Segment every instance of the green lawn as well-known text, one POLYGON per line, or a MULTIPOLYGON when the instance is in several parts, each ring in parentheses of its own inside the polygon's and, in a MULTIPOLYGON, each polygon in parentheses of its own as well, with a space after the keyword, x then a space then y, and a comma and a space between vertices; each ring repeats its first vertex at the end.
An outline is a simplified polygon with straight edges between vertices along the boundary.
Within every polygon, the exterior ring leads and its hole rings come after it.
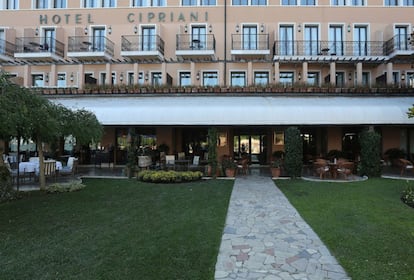
POLYGON ((134 180, 89 179, 85 181, 88 187, 79 192, 49 195, 35 192, 20 200, 0 205, 0 279, 6 279, 192 279, 213 279, 216 261, 233 181, 215 180, 169 185, 140 183, 134 180))
POLYGON ((400 201, 401 192, 405 189, 407 182, 398 180, 376 179, 370 179, 364 182, 344 183, 330 183, 312 182, 297 180, 290 181, 286 180, 280 180, 276 181, 277 186, 282 190, 304 219, 308 222, 321 238, 353 279, 382 279, 386 280, 395 279, 414 279, 414 209, 407 206, 400 201))

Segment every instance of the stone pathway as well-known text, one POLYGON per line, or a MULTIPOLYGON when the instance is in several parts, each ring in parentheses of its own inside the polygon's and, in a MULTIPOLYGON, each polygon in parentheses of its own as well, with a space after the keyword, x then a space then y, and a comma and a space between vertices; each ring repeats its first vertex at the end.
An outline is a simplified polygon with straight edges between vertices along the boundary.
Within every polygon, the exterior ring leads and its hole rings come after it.
POLYGON ((252 279, 275 280, 308 279, 320 280, 325 279, 350 279, 309 225, 305 222, 279 189, 275 185, 270 177, 250 175, 249 176, 237 177, 231 197, 226 222, 216 266, 215 279, 252 279))

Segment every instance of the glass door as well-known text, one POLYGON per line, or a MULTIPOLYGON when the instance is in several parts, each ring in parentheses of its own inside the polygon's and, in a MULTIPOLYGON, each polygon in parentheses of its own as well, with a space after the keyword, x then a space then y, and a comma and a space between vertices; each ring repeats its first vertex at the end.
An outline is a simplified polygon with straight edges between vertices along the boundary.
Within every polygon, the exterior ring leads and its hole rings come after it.
POLYGON ((257 48, 257 26, 253 26, 249 25, 247 26, 243 26, 243 50, 256 50, 257 48))
POLYGON ((101 52, 104 51, 105 41, 105 28, 100 27, 98 28, 94 28, 93 31, 93 51, 97 51, 101 52))
POLYGON ((247 156, 249 159, 251 164, 266 164, 266 135, 247 135, 241 134, 234 136, 234 148, 233 150, 235 159, 240 159, 244 157, 242 156, 247 156))
POLYGON ((344 55, 343 38, 343 27, 341 26, 330 26, 329 33, 330 39, 329 48, 329 52, 333 55, 344 55))
POLYGON ((192 27, 191 42, 191 47, 194 49, 206 49, 206 30, 205 26, 194 26, 192 27))
POLYGON ((355 47, 354 51, 354 55, 359 56, 366 56, 368 53, 368 48, 367 37, 368 39, 367 31, 367 27, 365 26, 355 26, 354 33, 354 43, 355 47))
POLYGON ((53 28, 46 28, 48 29, 44 29, 44 40, 42 48, 45 51, 53 51, 55 46, 55 29, 53 28))
POLYGON ((141 46, 143 51, 153 51, 156 49, 155 38, 155 27, 143 27, 142 30, 142 46, 141 46))
POLYGON ((290 26, 280 26, 280 32, 279 30, 280 38, 280 55, 294 55, 294 51, 293 30, 294 30, 292 25, 288 25, 290 26))
POLYGON ((318 26, 305 26, 305 43, 304 41, 305 47, 305 54, 308 55, 316 55, 320 52, 319 49, 319 41, 318 26))

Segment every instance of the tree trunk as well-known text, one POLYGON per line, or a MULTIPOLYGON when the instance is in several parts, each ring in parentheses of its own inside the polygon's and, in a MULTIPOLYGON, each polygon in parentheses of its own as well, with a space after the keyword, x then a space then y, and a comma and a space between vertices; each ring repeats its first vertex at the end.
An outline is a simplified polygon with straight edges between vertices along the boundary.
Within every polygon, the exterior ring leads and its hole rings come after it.
POLYGON ((43 146, 41 141, 37 141, 38 154, 39 160, 39 182, 40 190, 44 191, 46 188, 46 184, 45 175, 44 168, 45 170, 44 163, 43 146))

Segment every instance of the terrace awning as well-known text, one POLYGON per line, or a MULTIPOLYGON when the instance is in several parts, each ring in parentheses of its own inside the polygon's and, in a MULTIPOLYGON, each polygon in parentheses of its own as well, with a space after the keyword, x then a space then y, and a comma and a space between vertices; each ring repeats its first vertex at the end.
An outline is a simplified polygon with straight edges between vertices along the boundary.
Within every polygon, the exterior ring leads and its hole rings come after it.
POLYGON ((50 97, 50 100, 72 109, 86 109, 95 113, 99 121, 104 125, 149 125, 153 126, 178 125, 410 125, 414 124, 414 119, 408 119, 406 112, 414 103, 414 97, 380 97, 308 96, 220 96, 214 95, 206 96, 180 96, 152 95, 150 96, 84 96, 50 97))

